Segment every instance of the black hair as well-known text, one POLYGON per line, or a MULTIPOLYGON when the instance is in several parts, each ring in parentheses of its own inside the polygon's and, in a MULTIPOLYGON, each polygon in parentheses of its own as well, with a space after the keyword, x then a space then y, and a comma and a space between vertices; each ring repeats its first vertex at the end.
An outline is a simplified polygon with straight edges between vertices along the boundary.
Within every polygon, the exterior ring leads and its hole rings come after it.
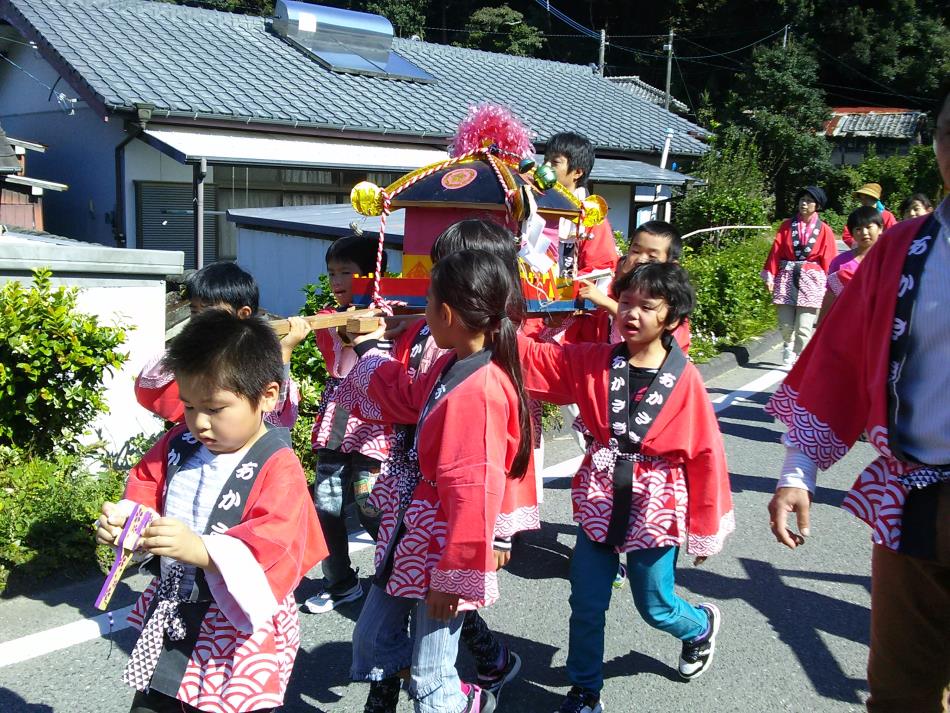
POLYGON ((678 262, 682 254, 682 240, 679 231, 671 224, 665 221, 651 220, 640 225, 634 232, 634 239, 637 233, 643 232, 668 239, 670 243, 667 249, 667 259, 671 262, 678 262))
POLYGON ((194 300, 211 307, 224 304, 232 308, 235 312, 246 306, 251 309, 253 315, 259 310, 259 288, 253 276, 233 262, 218 262, 206 266, 192 274, 184 284, 185 299, 194 300))
MULTIPOLYGON (((353 262, 358 266, 360 275, 365 276, 371 273, 375 273, 378 248, 378 240, 374 237, 358 235, 350 235, 335 240, 328 248, 325 257, 327 265, 331 262, 353 262)), ((382 272, 386 273, 387 263, 387 255, 384 250, 382 257, 382 272)))
POLYGON ((254 316, 244 319, 225 309, 208 309, 194 316, 185 327, 172 341, 162 361, 162 366, 179 378, 183 376, 200 378, 209 388, 226 390, 247 398, 256 408, 268 386, 275 382, 280 384, 283 378, 283 369, 281 347, 276 333, 262 317, 254 316))
POLYGON ((904 200, 900 205, 899 210, 902 216, 907 210, 909 210, 913 202, 919 202, 926 210, 930 210, 933 206, 931 201, 928 196, 922 193, 915 193, 904 200))
POLYGON ((516 332, 522 303, 519 286, 514 281, 509 267, 498 257, 482 250, 461 250, 447 255, 433 266, 431 277, 431 294, 438 302, 450 306, 465 327, 472 331, 486 334, 486 345, 491 347, 493 361, 510 377, 518 396, 520 441, 508 476, 514 478, 523 477, 527 469, 533 442, 530 418, 518 349, 516 332))
POLYGON ((430 255, 433 265, 448 255, 463 250, 480 250, 498 257, 510 268, 517 291, 513 308, 513 316, 519 324, 523 320, 525 308, 523 296, 520 291, 520 279, 516 243, 513 234, 505 227, 489 219, 465 219, 450 226, 437 238, 430 251, 430 255))
POLYGON ((676 321, 681 322, 690 316, 695 306, 695 294, 687 273, 680 265, 670 262, 665 263, 643 263, 614 281, 613 290, 618 297, 626 290, 636 290, 653 299, 662 299, 669 305, 665 324, 669 325, 676 321))
POLYGON ((507 263, 516 263, 517 251, 513 234, 505 227, 489 219, 466 219, 451 225, 443 231, 432 245, 430 255, 433 265, 449 254, 462 250, 482 250, 495 255, 507 263))
POLYGON ((579 186, 585 185, 589 178, 595 161, 595 154, 593 145, 587 137, 575 132, 563 132, 552 135, 546 144, 544 159, 549 162, 559 155, 566 158, 569 171, 580 169, 582 174, 577 182, 579 186))
POLYGON ((884 226, 882 214, 873 206, 860 206, 849 214, 847 221, 847 228, 852 234, 857 230, 871 224, 877 224, 882 230, 884 226))

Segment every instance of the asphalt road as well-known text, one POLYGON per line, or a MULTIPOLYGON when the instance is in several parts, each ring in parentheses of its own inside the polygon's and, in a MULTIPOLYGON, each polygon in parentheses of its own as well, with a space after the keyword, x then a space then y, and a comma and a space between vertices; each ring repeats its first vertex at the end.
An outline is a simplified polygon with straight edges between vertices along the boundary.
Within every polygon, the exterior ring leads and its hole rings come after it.
MULTIPOLYGON (((841 462, 821 476, 812 516, 812 537, 795 553, 780 547, 770 536, 766 507, 782 457, 779 428, 761 409, 775 385, 762 392, 733 393, 756 379, 764 382, 780 357, 775 350, 758 362, 721 376, 708 384, 711 398, 734 394, 719 416, 729 460, 738 526, 722 554, 697 567, 681 557, 677 578, 681 593, 692 601, 714 601, 724 613, 714 666, 699 680, 684 684, 675 673, 679 642, 646 626, 635 612, 628 586, 614 592, 606 631, 604 710, 627 713, 691 713, 781 711, 842 713, 863 710, 868 632, 870 537, 866 527, 837 507, 859 469, 873 458, 870 447, 861 443, 841 462)), ((102 580, 89 580, 27 598, 0 599, 0 710, 4 713, 125 713, 132 694, 118 679, 136 635, 129 628, 53 651, 76 628, 57 628, 96 614, 91 606, 102 580), (46 637, 21 638, 51 629, 46 637)), ((512 563, 501 577, 502 601, 484 612, 488 622, 524 660, 522 675, 505 689, 500 712, 555 712, 568 686, 565 670, 568 606, 568 562, 574 538, 567 478, 546 482, 541 531, 525 534, 515 546, 512 563)), ((357 602, 325 615, 302 615, 302 643, 284 712, 361 713, 367 685, 347 683, 352 628, 360 610, 357 602)), ((567 435, 548 442, 546 466, 578 456, 580 452, 567 435)), ((115 609, 131 603, 145 578, 135 575, 125 579, 112 604, 115 609)), ((298 589, 298 601, 319 590, 319 567, 298 589)), ((369 548, 353 555, 365 575, 372 570, 369 548)), ((474 674, 471 660, 463 652, 458 663, 464 676, 474 674)), ((411 711, 411 705, 404 699, 399 713, 411 711)))

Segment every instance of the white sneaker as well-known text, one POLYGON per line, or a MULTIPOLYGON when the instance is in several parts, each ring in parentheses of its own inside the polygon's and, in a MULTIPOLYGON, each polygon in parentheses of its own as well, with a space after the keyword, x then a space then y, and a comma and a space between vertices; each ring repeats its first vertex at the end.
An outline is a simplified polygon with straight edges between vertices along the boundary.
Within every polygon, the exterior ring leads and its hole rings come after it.
POLYGON ((358 600, 363 596, 363 589, 361 583, 357 582, 355 586, 343 593, 335 595, 326 590, 318 594, 307 599, 300 608, 304 612, 315 614, 327 613, 344 604, 358 600))
POLYGON ((791 367, 795 363, 796 356, 791 346, 785 346, 783 350, 783 366, 791 367))

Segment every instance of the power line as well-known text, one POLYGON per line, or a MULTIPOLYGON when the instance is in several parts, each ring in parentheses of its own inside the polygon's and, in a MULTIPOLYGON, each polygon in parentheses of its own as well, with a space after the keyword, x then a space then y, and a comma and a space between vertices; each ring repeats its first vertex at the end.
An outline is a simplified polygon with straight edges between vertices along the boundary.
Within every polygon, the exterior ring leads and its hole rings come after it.
POLYGON ((538 5, 544 8, 547 12, 579 32, 586 35, 591 38, 600 40, 600 34, 592 29, 582 25, 551 5, 550 0, 534 0, 538 5))
POLYGON ((844 67, 850 70, 859 76, 886 90, 892 94, 911 101, 927 100, 921 97, 914 97, 903 94, 867 75, 836 57, 825 51, 816 44, 815 48, 827 57, 838 63, 844 67))
POLYGON ((745 45, 736 49, 704 55, 699 55, 687 57, 680 57, 681 59, 688 60, 696 60, 727 56, 728 55, 736 53, 760 44, 785 31, 785 25, 783 27, 757 41, 745 45))
POLYGON ((695 115, 695 107, 690 94, 687 83, 684 76, 679 61, 679 59, 674 52, 673 57, 676 62, 676 66, 687 97, 687 103, 690 109, 690 112, 695 115))

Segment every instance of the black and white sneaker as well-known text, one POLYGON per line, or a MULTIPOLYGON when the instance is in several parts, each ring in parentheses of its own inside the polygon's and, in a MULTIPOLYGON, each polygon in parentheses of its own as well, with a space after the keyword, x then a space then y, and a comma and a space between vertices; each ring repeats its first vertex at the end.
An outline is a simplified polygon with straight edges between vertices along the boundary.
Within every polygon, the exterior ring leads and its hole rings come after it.
POLYGON ((314 614, 328 613, 343 604, 355 601, 361 598, 364 593, 361 583, 359 581, 350 589, 337 595, 326 590, 318 594, 307 599, 300 608, 301 611, 314 614))
POLYGON ((701 676, 711 665, 715 650, 716 637, 720 627, 722 616, 720 611, 715 605, 708 603, 703 603, 698 606, 705 610, 709 617, 709 628, 706 634, 696 639, 682 642, 682 649, 678 667, 679 675, 686 680, 692 680, 701 676))
POLYGON ((478 686, 494 695, 497 704, 500 700, 500 694, 503 687, 517 676, 520 671, 521 665, 521 660, 518 654, 507 649, 507 646, 505 650, 506 656, 506 665, 499 670, 484 674, 479 672, 476 679, 478 686))
POLYGON ((567 695, 556 713, 603 713, 603 707, 601 703, 599 693, 588 689, 584 689, 578 686, 573 686, 567 695))

